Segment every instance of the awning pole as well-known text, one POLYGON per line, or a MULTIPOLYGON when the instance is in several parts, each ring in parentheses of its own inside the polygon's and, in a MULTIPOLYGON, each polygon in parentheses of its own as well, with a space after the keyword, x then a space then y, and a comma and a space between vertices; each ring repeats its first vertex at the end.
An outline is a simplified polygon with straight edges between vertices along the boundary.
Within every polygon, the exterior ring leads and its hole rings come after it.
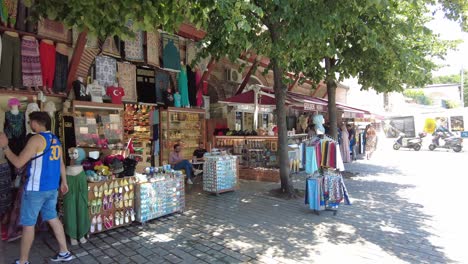
POLYGON ((260 88, 259 87, 255 85, 253 89, 254 91, 254 125, 253 129, 256 131, 258 128, 258 115, 259 111, 258 100, 260 88))

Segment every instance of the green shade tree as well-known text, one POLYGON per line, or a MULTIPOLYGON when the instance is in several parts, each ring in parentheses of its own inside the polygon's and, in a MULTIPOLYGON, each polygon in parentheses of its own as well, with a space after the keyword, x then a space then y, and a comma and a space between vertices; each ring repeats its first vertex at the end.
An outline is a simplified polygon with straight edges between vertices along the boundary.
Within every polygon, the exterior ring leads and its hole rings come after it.
MULTIPOLYGON (((242 52, 251 51, 270 58, 269 70, 273 70, 278 125, 280 174, 282 191, 294 195, 289 172, 289 163, 287 151, 286 111, 285 102, 288 79, 284 77, 286 72, 302 73, 315 81, 326 80, 328 96, 328 116, 332 136, 337 137, 337 125, 336 96, 337 82, 349 77, 357 77, 363 89, 374 89, 379 92, 402 91, 404 87, 422 86, 430 80, 430 73, 436 66, 432 61, 432 57, 442 57, 452 44, 437 38, 424 24, 430 19, 428 6, 437 2, 428 0, 400 1, 396 0, 328 1, 319 0, 303 1, 271 0, 236 1, 217 0, 208 15, 210 22, 207 27, 207 37, 203 40, 207 52, 217 58, 227 56, 234 61, 242 52)), ((452 18, 465 25, 466 1, 439 1, 443 10, 452 18)))
POLYGON ((393 91, 402 91, 403 87, 422 86, 430 80, 430 72, 435 67, 430 58, 443 55, 450 43, 441 41, 424 25, 428 20, 429 5, 440 3, 439 7, 449 18, 457 21, 467 30, 467 0, 414 0, 410 1, 388 0, 356 0, 346 1, 312 0, 297 1, 283 0, 249 0, 243 1, 221 0, 167 0, 153 1, 115 0, 111 1, 97 0, 43 0, 36 2, 33 8, 37 15, 60 19, 70 26, 77 26, 101 37, 116 35, 126 38, 132 34, 125 25, 130 19, 137 28, 148 29, 159 27, 172 32, 182 21, 187 20, 204 26, 208 33, 202 44, 206 47, 203 56, 208 54, 216 58, 227 56, 233 61, 246 51, 269 57, 271 62, 267 70, 273 70, 278 126, 281 191, 294 195, 289 169, 285 102, 288 79, 284 78, 286 72, 304 73, 304 75, 317 81, 326 80, 329 102, 328 115, 331 126, 331 135, 337 137, 335 96, 336 82, 355 75, 364 89, 373 88, 380 92, 393 91))

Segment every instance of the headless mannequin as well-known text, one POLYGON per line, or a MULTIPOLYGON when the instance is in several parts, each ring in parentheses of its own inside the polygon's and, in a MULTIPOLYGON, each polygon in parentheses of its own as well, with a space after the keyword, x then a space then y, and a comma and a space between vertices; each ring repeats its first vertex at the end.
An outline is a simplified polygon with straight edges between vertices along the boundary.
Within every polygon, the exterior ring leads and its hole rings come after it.
MULTIPOLYGON (((73 177, 79 175, 83 170, 83 166, 80 165, 82 159, 79 154, 79 150, 76 148, 69 148, 68 152, 70 159, 70 166, 66 166, 66 172, 67 176, 73 177)), ((71 245, 78 245, 78 240, 70 237, 71 245)), ((86 237, 83 237, 79 239, 79 243, 85 244, 87 241, 86 237)))
POLYGON ((103 103, 102 96, 106 94, 106 91, 104 87, 99 84, 98 80, 94 80, 93 83, 88 85, 86 89, 86 93, 91 95, 91 101, 94 102, 103 103))

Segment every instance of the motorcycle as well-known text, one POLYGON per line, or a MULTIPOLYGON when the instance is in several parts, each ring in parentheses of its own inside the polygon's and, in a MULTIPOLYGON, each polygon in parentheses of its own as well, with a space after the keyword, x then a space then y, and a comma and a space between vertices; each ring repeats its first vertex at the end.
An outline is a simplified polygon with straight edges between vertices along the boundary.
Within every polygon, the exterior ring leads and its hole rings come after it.
POLYGON ((429 150, 434 151, 436 148, 440 148, 451 149, 456 152, 460 152, 462 149, 462 144, 463 140, 461 137, 451 134, 453 133, 447 132, 436 132, 433 139, 432 138, 432 142, 429 146, 429 150), (445 143, 441 145, 439 142, 441 140, 445 141, 443 142, 445 143))
POLYGON ((418 137, 408 138, 406 138, 404 133, 400 133, 399 137, 398 137, 393 146, 393 150, 398 150, 403 147, 404 148, 415 149, 413 150, 418 151, 421 149, 422 145, 422 138, 426 136, 426 133, 423 132, 418 134, 418 137))

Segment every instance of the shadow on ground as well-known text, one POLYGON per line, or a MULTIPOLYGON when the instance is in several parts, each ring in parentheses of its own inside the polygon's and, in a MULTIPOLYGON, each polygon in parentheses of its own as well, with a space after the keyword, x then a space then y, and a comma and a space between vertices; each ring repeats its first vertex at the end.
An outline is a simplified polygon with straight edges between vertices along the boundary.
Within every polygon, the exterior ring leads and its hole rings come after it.
MULTIPOLYGON (((177 214, 151 221, 142 225, 138 224, 93 236, 89 243, 71 248, 79 258, 73 263, 141 263, 145 262, 158 263, 178 262, 195 263, 238 263, 251 261, 291 263, 322 263, 327 260, 347 259, 347 263, 373 263, 385 261, 404 261, 412 263, 445 263, 450 262, 441 249, 432 245, 428 238, 432 235, 424 222, 431 217, 423 213, 419 204, 409 202, 398 194, 403 189, 414 188, 410 185, 403 185, 376 180, 369 181, 349 179, 346 183, 354 205, 341 207, 336 217, 326 211, 317 216, 303 204, 303 200, 284 200, 265 195, 268 190, 279 187, 278 184, 243 181, 238 191, 223 194, 219 196, 211 195, 202 192, 200 184, 187 187, 186 210, 183 214, 177 214)), ((38 258, 37 264, 45 260, 44 254, 51 254, 57 243, 48 234, 43 234, 32 254, 38 258), (46 246, 41 246, 41 239, 46 246), (42 247, 43 252, 36 252, 42 247)), ((374 175, 384 169, 387 174, 399 174, 399 170, 366 164, 366 171, 359 175, 374 175)), ((304 176, 297 175, 295 181, 298 188, 304 188, 304 176)), ((7 246, 11 250, 17 250, 14 243, 7 246)))

